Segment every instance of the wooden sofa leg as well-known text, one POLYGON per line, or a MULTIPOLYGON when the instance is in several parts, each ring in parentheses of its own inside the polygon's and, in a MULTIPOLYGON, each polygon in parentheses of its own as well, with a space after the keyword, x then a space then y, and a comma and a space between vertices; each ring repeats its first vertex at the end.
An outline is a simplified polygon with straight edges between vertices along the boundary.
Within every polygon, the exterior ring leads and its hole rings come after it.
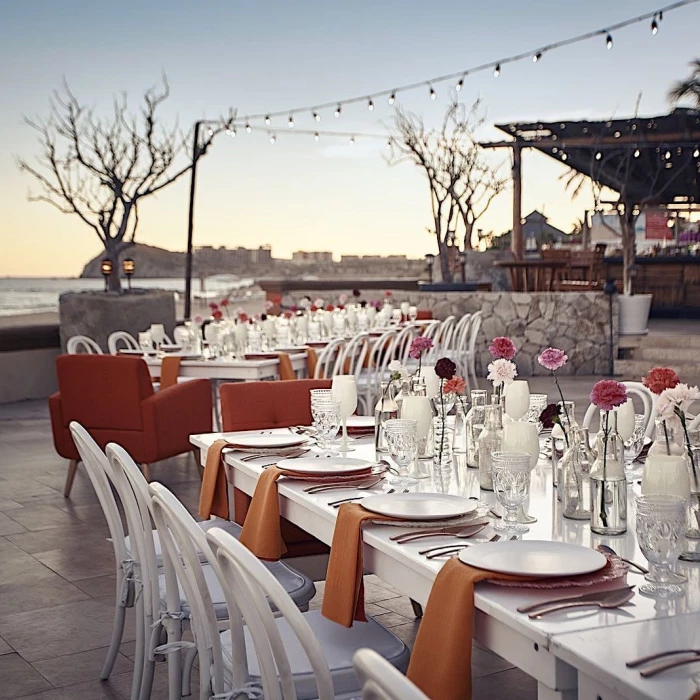
POLYGON ((76 460, 70 460, 68 470, 67 476, 64 488, 64 497, 67 498, 69 497, 71 492, 74 480, 77 469, 78 461, 76 460))
POLYGON ((415 618, 418 619, 422 618, 423 614, 423 608, 419 603, 412 599, 410 601, 414 614, 415 618))
POLYGON ((145 479, 149 482, 151 481, 150 465, 147 463, 142 463, 140 466, 145 479))

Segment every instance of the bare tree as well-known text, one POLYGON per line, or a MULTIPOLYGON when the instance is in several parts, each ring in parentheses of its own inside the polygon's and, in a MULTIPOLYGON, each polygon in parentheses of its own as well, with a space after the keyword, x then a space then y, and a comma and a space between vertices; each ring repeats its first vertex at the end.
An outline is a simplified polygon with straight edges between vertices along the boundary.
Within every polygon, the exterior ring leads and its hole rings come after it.
MULTIPOLYGON (((164 76, 162 89, 150 88, 144 94, 139 116, 129 113, 126 95, 115 96, 112 115, 108 118, 98 117, 94 109, 83 106, 74 95, 65 80, 61 91, 55 91, 50 101, 50 112, 47 119, 25 119, 26 123, 37 131, 41 152, 33 165, 18 157, 19 170, 31 174, 41 187, 38 194, 29 193, 29 200, 48 203, 63 213, 75 215, 95 231, 104 247, 106 257, 113 263, 108 288, 113 291, 121 290, 119 257, 124 250, 133 244, 139 221, 138 210, 141 200, 157 193, 183 176, 192 166, 193 158, 187 154, 190 136, 182 133, 177 123, 169 130, 158 122, 157 110, 169 95, 169 87, 164 76)), ((205 154, 215 135, 233 121, 232 114, 228 120, 210 128, 193 155, 197 160, 205 154)))
POLYGON ((475 224, 486 211, 496 196, 505 189, 508 179, 500 174, 501 165, 492 165, 484 156, 483 150, 474 137, 474 133, 484 122, 485 118, 479 99, 468 109, 454 99, 448 106, 440 128, 427 129, 421 117, 397 108, 395 115, 388 159, 389 165, 410 162, 423 170, 429 185, 433 226, 427 230, 436 238, 443 281, 452 281, 453 274, 449 258, 449 249, 461 242, 466 250, 477 246, 475 224))

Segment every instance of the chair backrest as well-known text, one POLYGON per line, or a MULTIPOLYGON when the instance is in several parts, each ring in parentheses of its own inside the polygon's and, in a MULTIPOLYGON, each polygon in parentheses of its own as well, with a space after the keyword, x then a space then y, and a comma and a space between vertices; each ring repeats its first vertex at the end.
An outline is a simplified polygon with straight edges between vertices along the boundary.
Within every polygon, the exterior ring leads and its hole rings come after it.
POLYGON ((255 382, 227 383, 220 386, 222 427, 224 431, 237 431, 283 427, 298 425, 310 425, 312 421, 309 390, 320 388, 331 388, 331 379, 314 380, 310 379, 269 382, 265 381, 255 382))
POLYGON ((354 375, 357 379, 361 371, 369 354, 369 334, 365 332, 360 332, 346 343, 342 353, 339 358, 334 369, 334 376, 337 374, 354 375))
POLYGON ((399 333, 396 329, 392 329, 385 332, 381 335, 373 340, 369 354, 368 368, 370 376, 369 386, 380 387, 380 383, 387 371, 388 367, 394 356, 394 346, 399 333))
MULTIPOLYGON (((628 395, 631 399, 635 396, 641 400, 643 408, 643 414, 645 417, 644 432, 646 437, 651 437, 654 431, 655 423, 655 397, 653 393, 640 382, 625 381, 621 383, 627 388, 628 395)), ((589 428, 595 415, 600 411, 594 404, 590 404, 584 416, 582 427, 589 428)))
POLYGON ((554 261, 560 261, 569 262, 571 259, 571 251, 567 249, 558 249, 551 248, 547 249, 541 249, 541 256, 543 260, 554 261))
POLYGON ((393 353, 393 358, 401 362, 401 364, 405 365, 408 359, 411 344, 414 338, 418 336, 421 327, 414 324, 409 324, 399 331, 394 344, 393 353))
POLYGON ((140 431, 144 430, 140 403, 154 393, 148 368, 142 358, 101 355, 61 355, 56 360, 57 375, 61 401, 61 411, 65 428, 72 421, 76 421, 91 431, 103 429, 113 431, 121 430, 140 431))
POLYGON ((138 342, 132 335, 125 331, 115 331, 108 336, 108 347, 110 355, 114 355, 118 354, 119 346, 122 345, 127 349, 138 350, 140 349, 138 342))
POLYGON ((431 350, 426 359, 428 363, 434 363, 447 352, 451 349, 452 337, 456 321, 456 317, 451 315, 441 322, 434 337, 434 346, 431 350))
POLYGON ((314 374, 314 379, 328 379, 332 378, 334 369, 338 358, 342 353, 342 349, 345 342, 343 338, 337 338, 331 340, 320 350, 314 374))
MULTIPOLYGON (((200 670, 200 697, 206 698, 224 692, 224 666, 223 653, 216 614, 200 558, 202 551, 223 586, 224 582, 218 564, 202 531, 178 499, 162 484, 153 481, 148 488, 151 509, 161 543, 169 611, 175 599, 180 600, 179 581, 190 609, 190 624, 197 650, 200 670)), ((241 667, 240 662, 245 660, 245 645, 241 614, 234 600, 228 604, 232 638, 233 676, 235 681, 247 672, 247 666, 241 667)))
MULTIPOLYGON (((280 584, 265 566, 245 547, 229 534, 219 528, 211 528, 206 536, 219 563, 221 571, 221 581, 228 605, 237 604, 245 621, 254 644, 260 670, 264 696, 268 700, 296 700, 296 693, 289 658, 266 596, 275 606, 296 638, 311 666, 318 691, 316 696, 321 700, 330 700, 335 697, 332 679, 326 658, 319 642, 303 615, 280 584)), ((243 679, 233 682, 237 689, 241 687, 243 679)))
POLYGON ((468 349, 469 330, 471 322, 472 314, 468 313, 463 315, 457 323, 453 335, 453 339, 452 348, 457 356, 468 349))
POLYGON ((76 335, 68 339, 66 347, 68 354, 104 354, 97 342, 87 336, 81 335, 76 335))
POLYGON ((362 700, 429 700, 427 696, 385 659, 373 650, 365 648, 357 650, 353 658, 354 668, 362 687, 362 700))
POLYGON ((475 355, 476 344, 481 326, 483 312, 480 310, 472 314, 471 321, 469 327, 469 334, 468 349, 473 362, 475 355))
POLYGON ((436 337, 439 331, 441 323, 439 320, 433 320, 428 323, 421 324, 423 330, 422 333, 422 337, 429 338, 435 343, 436 337))
POLYGON ((107 476, 109 466, 107 458, 104 453, 83 426, 76 421, 72 421, 69 427, 81 460, 95 491, 107 522, 114 551, 117 568, 121 570, 122 562, 127 562, 128 556, 125 544, 125 533, 117 504, 107 476))

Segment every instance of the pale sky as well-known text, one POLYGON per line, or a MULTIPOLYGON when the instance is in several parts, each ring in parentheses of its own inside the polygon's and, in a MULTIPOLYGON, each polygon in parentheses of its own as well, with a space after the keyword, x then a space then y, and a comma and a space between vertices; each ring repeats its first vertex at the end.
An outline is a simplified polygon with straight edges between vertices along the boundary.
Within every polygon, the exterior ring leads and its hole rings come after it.
MULTIPOLYGON (((340 100, 468 68, 659 8, 649 0, 549 0, 485 2, 450 0, 431 5, 422 0, 355 1, 124 0, 119 3, 90 0, 4 0, 0 5, 0 186, 3 217, 0 226, 0 276, 61 276, 78 274, 87 260, 101 251, 96 234, 79 220, 25 198, 32 180, 16 170, 14 155, 30 158, 39 152, 34 133, 22 123, 22 115, 47 115, 49 95, 65 76, 81 101, 108 111, 113 93, 126 91, 135 107, 142 92, 167 72, 172 95, 161 111, 165 122, 188 125, 198 118, 214 118, 234 107, 242 115, 340 100)), ((430 211, 427 186, 420 172, 409 164, 389 168, 383 158, 384 141, 320 140, 292 135, 280 118, 275 146, 263 132, 218 138, 199 168, 195 245, 255 246, 269 242, 276 257, 289 257, 294 250, 331 250, 337 254, 406 254, 418 257, 435 250, 435 241, 426 234, 430 211)), ((641 91, 641 115, 666 113, 668 85, 688 73, 688 63, 698 55, 699 3, 665 15, 658 34, 653 37, 646 22, 614 33, 614 49, 607 51, 603 37, 548 53, 535 65, 530 60, 506 66, 497 80, 489 71, 468 77, 460 98, 468 103, 481 96, 489 115, 483 138, 500 138, 490 124, 514 121, 631 116, 641 91)), ((553 224, 567 231, 591 201, 588 194, 573 202, 559 178, 567 169, 543 155, 524 153, 523 214, 540 208, 553 224)), ((184 180, 143 205, 137 241, 182 251, 186 242, 188 180, 184 180)), ((384 133, 393 111, 382 98, 371 114, 363 103, 346 107, 338 120, 326 109, 318 126, 309 113, 296 115, 297 128, 384 133)), ((439 123, 453 85, 437 85, 438 100, 431 101, 425 88, 399 96, 403 107, 423 115, 428 124, 439 123)), ((478 227, 499 232, 511 228, 511 196, 509 191, 497 199, 478 227)))

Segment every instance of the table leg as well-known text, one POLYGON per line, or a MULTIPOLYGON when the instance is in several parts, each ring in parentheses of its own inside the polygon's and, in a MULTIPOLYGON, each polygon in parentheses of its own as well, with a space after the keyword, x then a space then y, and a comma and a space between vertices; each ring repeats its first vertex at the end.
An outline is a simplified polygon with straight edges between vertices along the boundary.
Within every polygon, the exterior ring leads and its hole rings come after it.
POLYGON ((560 690, 555 690, 548 687, 542 683, 538 681, 538 700, 577 700, 578 696, 578 689, 560 690))

